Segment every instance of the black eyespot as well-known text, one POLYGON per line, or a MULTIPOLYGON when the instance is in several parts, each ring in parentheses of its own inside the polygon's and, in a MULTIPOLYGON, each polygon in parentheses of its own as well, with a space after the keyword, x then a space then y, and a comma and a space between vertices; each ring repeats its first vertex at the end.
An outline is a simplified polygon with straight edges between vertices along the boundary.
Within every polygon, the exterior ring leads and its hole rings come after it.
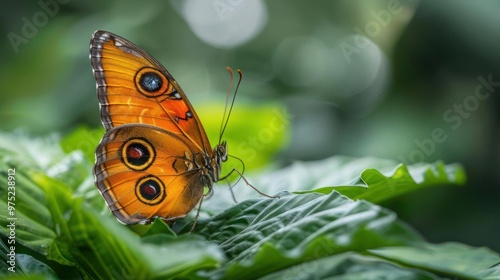
POLYGON ((143 203, 149 205, 154 205, 158 204, 164 200, 167 195, 165 187, 162 181, 157 177, 153 175, 149 175, 144 177, 143 177, 137 181, 135 190, 137 198, 143 203))
POLYGON ((145 91, 152 93, 156 92, 162 88, 163 83, 162 79, 158 73, 154 72, 145 72, 140 76, 139 83, 142 89, 145 91))
POLYGON ((146 170, 154 162, 155 156, 155 150, 150 142, 143 138, 132 138, 125 142, 121 148, 120 152, 122 161, 127 167, 133 170, 139 171, 146 170))
POLYGON ((150 67, 143 67, 137 71, 134 78, 135 86, 139 93, 149 98, 156 98, 166 94, 166 98, 170 98, 175 95, 176 89, 174 88, 172 83, 170 83, 166 75, 160 70, 150 67))
POLYGON ((159 184, 155 181, 151 179, 142 183, 139 187, 139 191, 142 197, 146 199, 147 200, 152 200, 156 198, 160 193, 161 192, 159 184))
POLYGON ((145 146, 140 143, 134 143, 127 146, 126 154, 127 156, 127 161, 131 164, 137 166, 141 166, 143 165, 149 160, 150 154, 148 150, 145 146))

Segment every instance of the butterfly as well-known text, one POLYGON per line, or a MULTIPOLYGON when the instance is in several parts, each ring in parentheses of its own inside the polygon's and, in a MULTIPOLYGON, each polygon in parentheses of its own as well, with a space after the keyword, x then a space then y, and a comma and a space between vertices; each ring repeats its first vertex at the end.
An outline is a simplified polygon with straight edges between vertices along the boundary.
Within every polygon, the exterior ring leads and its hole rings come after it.
POLYGON ((184 92, 170 73, 154 58, 131 42, 113 33, 98 30, 93 34, 90 44, 90 59, 97 86, 97 92, 100 108, 100 118, 106 131, 95 152, 96 161, 93 171, 95 183, 110 210, 122 224, 146 224, 158 218, 170 221, 186 216, 204 196, 205 186, 211 194, 213 184, 220 180, 221 164, 228 159, 227 143, 221 141, 212 149, 200 120, 184 92))

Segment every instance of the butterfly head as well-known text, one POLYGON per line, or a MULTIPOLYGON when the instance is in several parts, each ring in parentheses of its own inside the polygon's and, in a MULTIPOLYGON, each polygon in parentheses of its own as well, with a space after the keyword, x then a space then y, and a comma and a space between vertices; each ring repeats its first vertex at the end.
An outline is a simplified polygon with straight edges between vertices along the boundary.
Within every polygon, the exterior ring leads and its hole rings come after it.
POLYGON ((226 141, 223 141, 223 142, 214 147, 213 154, 212 163, 213 173, 212 178, 214 182, 218 182, 222 164, 222 162, 228 161, 227 160, 228 155, 227 150, 227 145, 226 141))
POLYGON ((228 154, 227 151, 227 145, 226 141, 223 141, 221 144, 217 145, 214 149, 214 154, 216 158, 217 159, 221 162, 223 162, 227 161, 228 154))

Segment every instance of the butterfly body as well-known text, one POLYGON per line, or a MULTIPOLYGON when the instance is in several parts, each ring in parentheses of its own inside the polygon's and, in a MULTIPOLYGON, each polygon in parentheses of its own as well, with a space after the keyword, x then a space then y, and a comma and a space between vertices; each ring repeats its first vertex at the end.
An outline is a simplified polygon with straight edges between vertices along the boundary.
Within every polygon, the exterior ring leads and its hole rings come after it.
POLYGON ((106 132, 96 151, 96 161, 93 172, 96 184, 111 211, 119 221, 125 224, 148 223, 157 217, 167 220, 173 220, 187 215, 204 195, 204 186, 211 191, 213 184, 219 180, 221 165, 227 158, 227 147, 225 142, 220 143, 212 149, 201 122, 185 94, 170 73, 154 58, 129 41, 117 35, 103 31, 96 31, 92 37, 90 47, 90 58, 97 84, 97 94, 99 99, 101 120, 106 132))

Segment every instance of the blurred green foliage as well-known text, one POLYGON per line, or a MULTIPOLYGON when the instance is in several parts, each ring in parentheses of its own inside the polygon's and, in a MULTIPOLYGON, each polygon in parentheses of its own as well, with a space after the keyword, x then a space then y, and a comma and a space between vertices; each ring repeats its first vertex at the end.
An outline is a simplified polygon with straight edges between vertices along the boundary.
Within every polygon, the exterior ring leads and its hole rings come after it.
MULTIPOLYGON (((286 164, 298 159, 318 159, 337 154, 390 158, 408 163, 440 160, 462 163, 469 174, 467 185, 459 190, 446 188, 413 193, 385 203, 421 231, 431 241, 459 241, 500 250, 496 233, 500 231, 498 198, 500 194, 500 151, 498 82, 500 78, 499 1, 487 1, 313 1, 150 1, 146 3, 133 1, 18 1, 8 0, 0 11, 1 48, 0 87, 0 130, 21 130, 33 134, 70 133, 82 124, 99 130, 100 125, 95 86, 88 57, 88 46, 91 33, 98 29, 114 32, 134 42, 149 52, 166 66, 186 92, 207 128, 212 144, 216 141, 228 82, 227 65, 244 70, 244 77, 226 134, 236 142, 250 143, 248 131, 260 132, 255 127, 269 128, 275 110, 288 112, 283 124, 289 127, 278 133, 271 147, 258 142, 242 148, 239 143, 231 144, 228 151, 240 153, 243 160, 254 152, 263 155, 253 166, 260 166, 274 158, 274 164, 286 164), (258 108, 256 117, 246 118, 251 108, 258 108), (285 144, 280 152, 275 154, 278 145, 285 144), (237 111, 246 111, 241 117, 237 117, 237 111)), ((28 153, 45 153, 19 143, 19 148, 28 153)))

